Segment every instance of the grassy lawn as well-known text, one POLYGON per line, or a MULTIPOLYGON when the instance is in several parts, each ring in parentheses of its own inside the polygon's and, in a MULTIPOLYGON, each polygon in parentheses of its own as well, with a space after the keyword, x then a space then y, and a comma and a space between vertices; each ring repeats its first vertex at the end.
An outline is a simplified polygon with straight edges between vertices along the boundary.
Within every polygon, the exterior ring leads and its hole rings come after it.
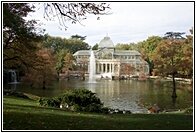
POLYGON ((37 102, 33 100, 29 99, 20 98, 11 96, 3 96, 3 130, 193 130, 193 115, 186 115, 182 113, 173 113, 151 114, 103 114, 95 113, 77 112, 73 112, 57 108, 53 108, 43 107, 39 106, 37 102))

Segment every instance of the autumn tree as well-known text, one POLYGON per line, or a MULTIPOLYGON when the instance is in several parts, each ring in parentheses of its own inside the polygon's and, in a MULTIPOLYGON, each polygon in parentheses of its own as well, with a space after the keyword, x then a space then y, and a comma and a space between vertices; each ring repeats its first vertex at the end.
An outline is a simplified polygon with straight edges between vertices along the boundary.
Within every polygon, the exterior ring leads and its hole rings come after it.
POLYGON ((37 29, 35 27, 36 23, 37 24, 35 20, 27 21, 23 18, 26 17, 29 12, 33 12, 34 7, 32 7, 28 4, 24 3, 3 3, 3 68, 8 69, 16 69, 22 71, 23 73, 31 67, 32 68, 38 59, 35 53, 38 49, 37 47, 37 43, 42 40, 42 35, 36 33, 37 29))
MULTIPOLYGON (((27 21, 24 19, 30 12, 34 12, 35 6, 29 3, 3 3, 3 68, 8 69, 20 69, 26 75, 32 73, 36 73, 32 71, 46 71, 46 68, 50 67, 39 67, 44 65, 45 63, 52 68, 52 63, 48 60, 54 60, 49 56, 45 56, 39 53, 40 47, 38 47, 38 43, 42 41, 43 37, 44 30, 38 31, 37 25, 37 21, 33 20, 27 21)), ((45 18, 48 19, 55 17, 59 18, 61 24, 65 25, 65 21, 70 21, 73 23, 80 23, 84 19, 86 19, 86 14, 101 15, 107 15, 107 10, 110 7, 104 3, 97 4, 91 3, 46 3, 44 8, 45 14, 45 18)), ((51 43, 53 48, 57 48, 54 50, 57 51, 60 49, 55 43, 51 43)), ((74 46, 69 52, 73 53, 78 49, 74 46)), ((48 69, 47 73, 53 73, 48 69)), ((88 46, 85 43, 84 46, 88 46)), ((55 55, 52 53, 52 57, 55 55)), ((40 49, 43 50, 43 47, 40 49)), ((73 43, 68 43, 71 44, 73 43)))
POLYGON ((64 58, 64 62, 63 60, 64 64, 64 67, 66 71, 73 70, 75 68, 75 64, 73 63, 75 63, 75 59, 71 53, 67 53, 65 57, 64 58))
POLYGON ((193 73, 193 28, 191 28, 190 31, 191 35, 187 35, 186 37, 187 37, 186 41, 186 45, 184 45, 183 49, 184 53, 184 57, 183 58, 184 62, 186 62, 186 67, 182 70, 184 70, 183 73, 185 75, 187 76, 185 77, 191 77, 192 79, 193 73))
POLYGON ((121 66, 120 70, 120 74, 125 75, 129 75, 127 76, 134 75, 136 70, 135 65, 127 63, 122 63, 121 66))
POLYGON ((45 36, 43 43, 43 48, 47 48, 53 50, 52 56, 55 58, 56 62, 54 67, 55 67, 59 75, 62 71, 65 65, 64 59, 67 53, 73 54, 74 53, 79 50, 86 50, 90 48, 90 46, 85 42, 84 42, 80 39, 69 39, 58 37, 47 36, 49 35, 45 36))
POLYGON ((46 49, 41 49, 38 51, 36 53, 38 59, 36 61, 33 68, 30 68, 28 72, 25 73, 25 77, 24 75, 21 79, 22 82, 30 82, 32 87, 37 87, 42 86, 42 89, 46 89, 46 85, 49 85, 53 80, 57 80, 58 78, 57 72, 54 67, 55 65, 55 60, 53 56, 52 55, 52 50, 45 48, 46 49))
POLYGON ((37 27, 37 22, 34 20, 27 21, 24 19, 27 15, 29 13, 34 11, 34 7, 29 4, 25 3, 3 3, 3 68, 6 69, 15 69, 19 71, 20 73, 21 81, 27 81, 32 83, 32 85, 38 84, 43 86, 41 87, 45 89, 45 85, 50 81, 49 79, 55 75, 54 68, 52 64, 53 59, 50 59, 45 53, 41 53, 42 47, 38 46, 40 42, 42 42, 43 37, 42 32, 40 34, 36 33, 40 30, 37 30, 36 25, 37 27))
POLYGON ((149 64, 149 70, 151 76, 152 74, 152 73, 154 66, 154 62, 152 58, 155 53, 154 52, 157 46, 163 39, 161 37, 157 36, 150 36, 152 37, 148 37, 148 39, 144 41, 139 43, 136 45, 137 49, 141 54, 142 58, 149 64))
POLYGON ((156 75, 165 76, 171 75, 172 76, 173 86, 173 90, 172 97, 177 97, 176 91, 176 87, 175 78, 178 73, 184 69, 186 63, 184 59, 183 61, 184 55, 183 46, 185 45, 185 41, 184 39, 180 39, 177 37, 175 32, 167 32, 166 35, 167 39, 161 42, 157 47, 154 54, 153 59, 155 66, 153 70, 154 73, 156 73, 156 75))

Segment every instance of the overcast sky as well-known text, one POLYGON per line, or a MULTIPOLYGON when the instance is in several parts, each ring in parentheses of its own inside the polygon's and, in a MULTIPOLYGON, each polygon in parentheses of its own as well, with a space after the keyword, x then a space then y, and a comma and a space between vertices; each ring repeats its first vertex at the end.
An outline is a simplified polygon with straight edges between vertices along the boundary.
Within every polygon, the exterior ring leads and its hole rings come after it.
POLYGON ((64 27, 59 25, 58 18, 54 21, 48 21, 43 18, 44 11, 42 4, 37 7, 41 8, 35 12, 36 13, 31 14, 31 18, 37 19, 44 23, 43 27, 49 35, 54 36, 58 36, 64 38, 69 38, 73 35, 77 34, 83 36, 87 36, 85 42, 92 46, 101 41, 105 36, 109 36, 114 43, 114 44, 121 43, 129 43, 133 42, 136 43, 140 41, 146 40, 149 36, 164 36, 165 33, 169 31, 180 32, 185 32, 186 34, 190 34, 189 29, 193 27, 194 19, 194 2, 111 2, 110 5, 112 14, 108 15, 100 16, 100 20, 97 20, 97 16, 88 16, 87 14, 87 19, 81 22, 84 25, 78 24, 72 24, 68 20, 65 25, 68 26, 68 30, 64 30, 64 27))

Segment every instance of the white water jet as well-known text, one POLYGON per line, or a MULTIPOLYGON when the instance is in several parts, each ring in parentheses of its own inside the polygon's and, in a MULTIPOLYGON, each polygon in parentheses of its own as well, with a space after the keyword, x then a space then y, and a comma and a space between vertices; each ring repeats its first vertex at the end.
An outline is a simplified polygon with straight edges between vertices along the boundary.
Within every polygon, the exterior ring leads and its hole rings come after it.
POLYGON ((10 70, 8 71, 9 75, 9 82, 12 83, 18 83, 17 80, 17 75, 15 70, 10 70))
POLYGON ((91 48, 90 61, 89 71, 90 69, 89 74, 89 83, 96 83, 95 75, 96 67, 95 58, 93 50, 91 48))

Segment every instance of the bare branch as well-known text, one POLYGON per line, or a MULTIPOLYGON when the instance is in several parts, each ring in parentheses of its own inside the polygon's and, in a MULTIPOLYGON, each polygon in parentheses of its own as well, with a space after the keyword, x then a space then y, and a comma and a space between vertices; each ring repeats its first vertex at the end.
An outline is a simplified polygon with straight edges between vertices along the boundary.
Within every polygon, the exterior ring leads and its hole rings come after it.
POLYGON ((70 21, 75 24, 76 23, 80 23, 82 26, 81 21, 87 18, 87 14, 100 15, 107 15, 112 14, 108 11, 110 8, 108 3, 108 5, 105 3, 96 4, 94 3, 50 3, 52 4, 48 3, 43 5, 45 5, 44 12, 45 10, 45 14, 44 18, 51 20, 52 18, 57 17, 59 21, 60 25, 64 25, 67 28, 65 25, 66 20, 67 21, 70 21))

